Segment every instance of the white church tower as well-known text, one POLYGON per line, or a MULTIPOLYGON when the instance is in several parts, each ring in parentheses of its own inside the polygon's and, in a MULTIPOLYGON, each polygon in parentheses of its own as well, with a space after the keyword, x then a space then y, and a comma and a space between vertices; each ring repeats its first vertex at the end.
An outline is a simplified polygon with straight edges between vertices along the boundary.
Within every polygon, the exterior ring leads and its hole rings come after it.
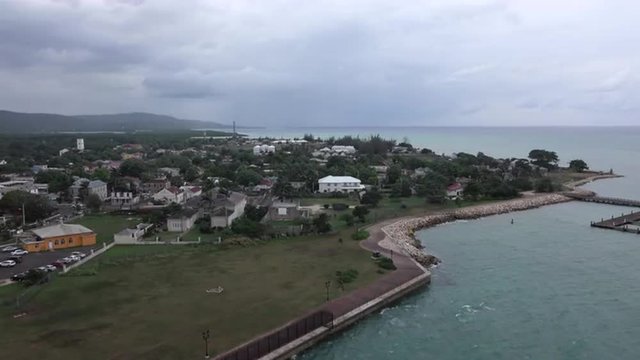
POLYGON ((84 139, 82 138, 78 138, 77 141, 77 150, 80 151, 84 151, 85 148, 84 143, 84 139))

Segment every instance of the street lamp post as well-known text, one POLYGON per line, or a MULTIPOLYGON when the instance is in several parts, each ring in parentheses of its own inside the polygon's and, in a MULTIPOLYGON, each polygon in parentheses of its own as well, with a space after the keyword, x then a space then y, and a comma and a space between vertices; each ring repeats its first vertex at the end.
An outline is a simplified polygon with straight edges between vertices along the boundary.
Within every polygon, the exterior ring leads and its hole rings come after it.
POLYGON ((208 328, 207 330, 202 332, 202 338, 205 344, 205 359, 209 359, 208 346, 208 340, 210 336, 210 332, 208 328))
POLYGON ((331 285, 331 281, 329 280, 325 282, 326 292, 326 300, 328 303, 329 299, 329 289, 331 285))

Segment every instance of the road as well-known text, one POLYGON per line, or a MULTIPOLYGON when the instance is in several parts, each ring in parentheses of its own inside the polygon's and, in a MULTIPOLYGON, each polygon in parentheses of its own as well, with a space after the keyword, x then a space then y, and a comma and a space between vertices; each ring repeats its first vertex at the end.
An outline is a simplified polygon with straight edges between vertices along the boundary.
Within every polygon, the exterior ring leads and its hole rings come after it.
MULTIPOLYGON (((47 251, 35 253, 31 253, 22 257, 22 262, 11 268, 0 268, 0 280, 9 278, 13 275, 34 268, 50 264, 57 260, 65 257, 76 251, 80 251, 86 254, 90 254, 92 249, 97 249, 103 246, 102 245, 98 245, 83 247, 76 247, 67 249, 52 251, 47 251)), ((10 257, 10 253, 0 253, 0 261, 10 257)))

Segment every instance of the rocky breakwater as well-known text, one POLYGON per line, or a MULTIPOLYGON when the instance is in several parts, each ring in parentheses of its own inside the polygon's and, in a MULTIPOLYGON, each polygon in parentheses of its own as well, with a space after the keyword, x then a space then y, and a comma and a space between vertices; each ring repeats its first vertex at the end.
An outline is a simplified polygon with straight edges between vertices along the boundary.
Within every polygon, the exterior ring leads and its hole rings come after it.
POLYGON ((428 215, 422 217, 406 218, 393 223, 382 228, 390 241, 392 242, 406 254, 425 266, 430 266, 438 263, 440 261, 434 256, 429 254, 422 249, 422 245, 415 237, 415 232, 421 229, 452 221, 464 219, 474 219, 487 216, 525 210, 547 205, 570 201, 571 198, 558 194, 545 194, 481 205, 472 206, 451 210, 444 211, 440 213, 428 215))

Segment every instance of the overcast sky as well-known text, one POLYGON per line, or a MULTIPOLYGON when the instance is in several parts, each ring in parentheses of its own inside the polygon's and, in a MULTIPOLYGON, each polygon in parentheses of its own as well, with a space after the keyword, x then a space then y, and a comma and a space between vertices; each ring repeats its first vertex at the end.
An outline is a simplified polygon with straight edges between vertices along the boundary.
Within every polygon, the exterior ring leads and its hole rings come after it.
POLYGON ((446 125, 639 125, 640 91, 638 72, 640 64, 640 1, 590 0, 470 1, 302 0, 180 0, 56 1, 0 0, 0 108, 17 111, 74 114, 146 111, 185 118, 251 125, 341 126, 446 125))

